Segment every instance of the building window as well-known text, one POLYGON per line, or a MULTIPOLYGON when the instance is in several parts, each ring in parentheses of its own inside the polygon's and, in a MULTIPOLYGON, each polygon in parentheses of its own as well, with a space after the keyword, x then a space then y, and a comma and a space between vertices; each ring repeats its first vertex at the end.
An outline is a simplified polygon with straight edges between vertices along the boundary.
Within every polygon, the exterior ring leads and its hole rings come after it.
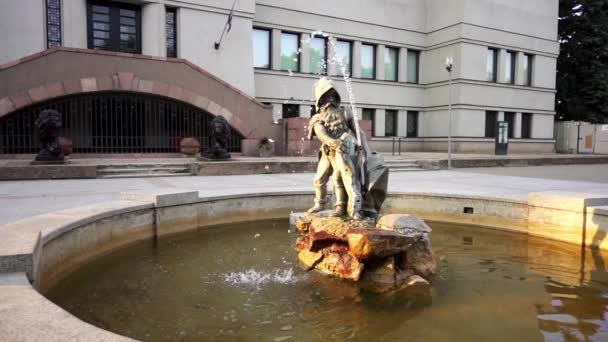
POLYGON ((344 76, 344 71, 348 77, 351 75, 352 55, 352 45, 350 41, 346 41, 338 40, 336 43, 336 50, 337 56, 341 61, 337 67, 337 76, 344 76))
POLYGON ((486 80, 492 82, 496 82, 497 80, 497 50, 490 47, 487 51, 487 73, 486 80))
POLYGON ((533 56, 528 54, 524 54, 523 63, 523 72, 524 76, 523 85, 530 86, 532 85, 532 81, 533 61, 533 56))
POLYGON ((283 32, 281 35, 281 70, 294 71, 299 72, 300 68, 300 62, 299 53, 300 49, 299 36, 298 34, 291 33, 287 33, 283 32))
POLYGON ((271 62, 270 56, 271 42, 271 34, 269 30, 259 29, 253 28, 253 41, 254 63, 254 68, 260 68, 269 69, 271 62))
POLYGON ((166 8, 166 45, 167 49, 166 53, 167 57, 177 57, 177 13, 175 8, 166 8))
POLYGON ((524 139, 531 139, 532 121, 533 114, 529 113, 522 113, 521 124, 521 138, 524 139))
POLYGON ((505 66, 505 83, 512 84, 514 84, 515 78, 516 55, 516 53, 511 51, 507 51, 506 55, 505 66))
POLYGON ((46 0, 46 10, 47 32, 47 48, 60 47, 62 43, 61 22, 61 0, 46 0))
POLYGON ((418 122, 419 112, 415 111, 408 111, 407 114, 407 137, 418 137, 418 122))
POLYGON ((508 136, 509 138, 513 138, 514 137, 514 133, 515 117, 516 113, 512 112, 505 112, 504 115, 504 119, 508 124, 508 136))
POLYGON ((299 117, 299 112, 300 106, 297 104, 283 104, 282 107, 282 117, 283 119, 290 118, 299 117))
POLYGON ((419 55, 420 55, 418 51, 408 50, 407 55, 407 82, 410 83, 415 83, 415 84, 419 83, 419 55))
POLYGON ((397 122, 397 111, 395 110, 386 110, 385 113, 385 136, 396 136, 397 122))
POLYGON ((89 1, 87 14, 88 18, 88 48, 95 49, 117 51, 131 53, 141 53, 141 16, 139 7, 132 5, 120 3, 103 1, 89 1))
POLYGON ((326 74, 327 60, 326 56, 327 46, 327 39, 318 37, 316 37, 311 39, 310 44, 310 70, 312 74, 322 75, 326 74))
POLYGON ((364 108, 362 110, 362 120, 370 120, 372 124, 372 129, 371 127, 372 132, 372 136, 375 136, 375 111, 374 109, 364 108))
POLYGON ((390 47, 385 47, 384 60, 385 67, 385 71, 384 80, 389 81, 397 81, 398 69, 398 49, 390 47))
POLYGON ((362 44, 361 49, 361 78, 368 79, 375 79, 375 63, 376 63, 375 59, 376 49, 374 45, 362 44))
POLYGON ((496 125, 498 114, 498 112, 494 111, 486 111, 485 118, 485 137, 490 138, 495 138, 496 136, 496 125))

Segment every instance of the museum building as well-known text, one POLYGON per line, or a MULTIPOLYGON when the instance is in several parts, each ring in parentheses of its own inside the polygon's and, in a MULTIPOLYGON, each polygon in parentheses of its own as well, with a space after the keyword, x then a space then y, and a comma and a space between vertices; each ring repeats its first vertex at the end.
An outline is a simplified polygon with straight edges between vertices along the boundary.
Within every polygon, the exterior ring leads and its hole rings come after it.
POLYGON ((338 0, 334 1, 260 0, 135 0, 125 1, 93 0, 24 0, 0 2, 0 157, 11 158, 38 152, 33 123, 41 110, 51 108, 63 113, 63 135, 72 141, 75 154, 175 153, 183 137, 195 137, 206 146, 210 119, 221 114, 228 120, 233 132, 231 151, 249 154, 261 138, 273 138, 277 154, 291 153, 289 118, 311 116, 313 83, 323 74, 335 80, 346 106, 353 99, 358 117, 371 122, 372 145, 380 151, 390 151, 394 138, 401 138, 404 151, 447 151, 450 75, 444 66, 447 56, 454 60, 451 76, 452 134, 455 152, 493 152, 496 121, 508 121, 509 152, 554 152, 554 112, 556 68, 559 46, 557 38, 558 0, 338 0), (351 79, 352 95, 347 92, 343 75, 351 79))

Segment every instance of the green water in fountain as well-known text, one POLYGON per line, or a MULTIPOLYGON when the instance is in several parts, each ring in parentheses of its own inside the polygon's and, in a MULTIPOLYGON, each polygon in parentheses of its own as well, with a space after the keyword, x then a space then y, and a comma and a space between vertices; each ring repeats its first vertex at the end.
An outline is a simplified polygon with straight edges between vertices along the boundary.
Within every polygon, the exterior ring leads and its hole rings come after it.
POLYGON ((145 341, 425 341, 463 341, 608 340, 608 277, 601 252, 567 244, 484 228, 431 223, 433 249, 438 262, 438 273, 431 296, 381 295, 360 292, 356 285, 298 269, 294 246, 295 234, 288 232, 288 223, 282 220, 239 224, 210 228, 166 239, 156 246, 150 241, 136 244, 98 259, 72 274, 48 292, 50 299, 86 322, 117 333, 145 341))

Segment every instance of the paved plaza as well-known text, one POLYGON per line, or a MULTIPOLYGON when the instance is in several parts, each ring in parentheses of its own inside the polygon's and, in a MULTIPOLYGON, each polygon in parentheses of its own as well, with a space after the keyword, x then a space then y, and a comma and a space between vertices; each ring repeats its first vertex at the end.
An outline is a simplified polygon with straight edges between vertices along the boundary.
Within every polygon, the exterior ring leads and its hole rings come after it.
MULTIPOLYGON (((141 192, 175 190, 198 190, 202 196, 291 191, 311 191, 314 174, 286 174, 206 177, 200 176, 163 178, 109 179, 53 180, 29 181, 10 181, 0 182, 0 224, 11 222, 30 216, 107 201, 118 200, 121 192, 141 192)), ((394 173, 390 175, 389 192, 410 192, 456 194, 525 200, 530 192, 547 191, 560 191, 608 194, 608 163, 597 165, 582 165, 463 169, 448 171, 429 171, 394 173)))

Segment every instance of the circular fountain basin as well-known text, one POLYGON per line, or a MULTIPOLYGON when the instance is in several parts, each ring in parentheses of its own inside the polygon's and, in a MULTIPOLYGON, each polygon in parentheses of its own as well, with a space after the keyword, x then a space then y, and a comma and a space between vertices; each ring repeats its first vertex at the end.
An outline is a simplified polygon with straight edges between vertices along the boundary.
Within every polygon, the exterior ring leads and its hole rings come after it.
POLYGON ((433 229, 431 240, 438 267, 431 294, 401 292, 384 295, 364 292, 355 284, 299 269, 294 248, 295 234, 288 232, 288 220, 263 220, 253 222, 219 225, 169 237, 157 242, 145 240, 96 259, 75 271, 48 290, 47 297, 77 317, 96 326, 129 337, 146 341, 207 340, 271 341, 358 340, 521 340, 608 339, 608 274, 604 267, 606 260, 598 249, 583 249, 574 245, 516 233, 480 227, 434 222, 428 222, 433 229))

